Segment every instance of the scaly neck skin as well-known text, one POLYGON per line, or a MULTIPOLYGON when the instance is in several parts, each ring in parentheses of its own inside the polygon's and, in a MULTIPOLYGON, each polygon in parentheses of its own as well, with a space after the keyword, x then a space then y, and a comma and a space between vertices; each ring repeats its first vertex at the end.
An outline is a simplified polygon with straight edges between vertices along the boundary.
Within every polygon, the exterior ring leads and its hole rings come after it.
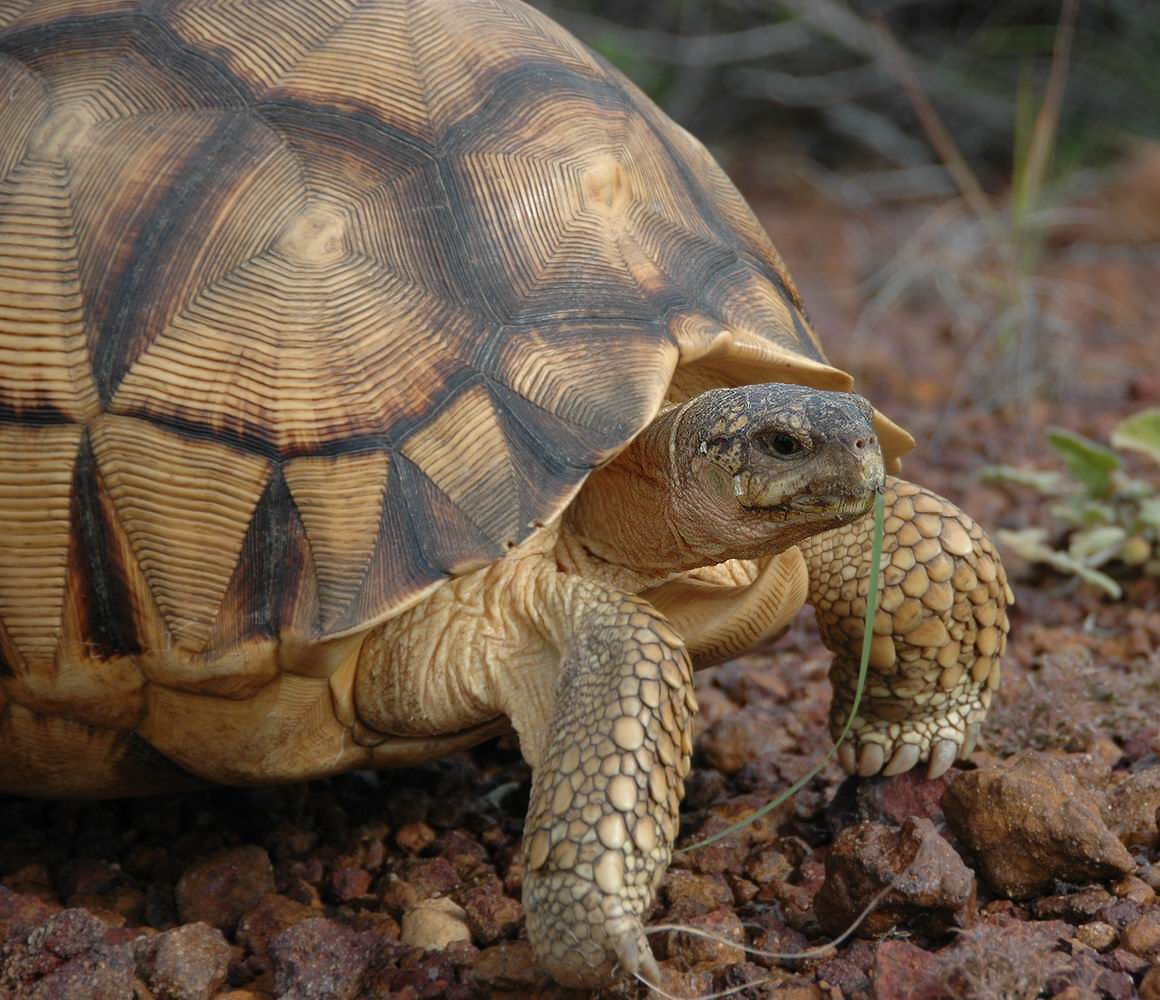
POLYGON ((722 561, 733 555, 727 542, 715 546, 687 539, 687 518, 681 518, 675 499, 686 497, 694 485, 681 475, 681 464, 673 461, 674 434, 684 407, 674 407, 654 420, 612 464, 594 472, 564 517, 562 547, 575 562, 583 558, 577 547, 596 560, 631 576, 634 591, 660 582, 680 572, 722 561))

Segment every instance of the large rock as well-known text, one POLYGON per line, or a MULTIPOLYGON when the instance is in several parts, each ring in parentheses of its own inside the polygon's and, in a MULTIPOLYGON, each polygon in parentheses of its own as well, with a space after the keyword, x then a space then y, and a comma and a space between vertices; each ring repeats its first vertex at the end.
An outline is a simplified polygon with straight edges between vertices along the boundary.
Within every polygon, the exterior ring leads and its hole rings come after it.
POLYGON ((838 836, 825 863, 825 880, 814 899, 814 911, 825 931, 837 935, 847 929, 881 890, 892 887, 861 926, 863 931, 876 936, 885 933, 902 922, 919 923, 924 931, 939 934, 954 926, 966 926, 974 916, 976 887, 974 876, 928 818, 910 817, 898 830, 877 822, 865 822, 846 829, 838 836))
POLYGON ((1080 884, 1126 874, 1136 870, 1131 854, 1102 821, 1098 799, 1084 789, 1058 760, 1041 752, 1023 751, 997 767, 963 773, 944 794, 943 806, 950 828, 962 844, 978 858, 985 878, 998 893, 1019 900, 1051 889, 1057 880, 1080 884))
POLYGON ((226 932, 231 932, 241 916, 258 903, 265 894, 275 892, 274 873, 267 851, 257 846, 245 846, 218 852, 196 862, 183 873, 176 886, 176 904, 183 923, 202 922, 226 932))

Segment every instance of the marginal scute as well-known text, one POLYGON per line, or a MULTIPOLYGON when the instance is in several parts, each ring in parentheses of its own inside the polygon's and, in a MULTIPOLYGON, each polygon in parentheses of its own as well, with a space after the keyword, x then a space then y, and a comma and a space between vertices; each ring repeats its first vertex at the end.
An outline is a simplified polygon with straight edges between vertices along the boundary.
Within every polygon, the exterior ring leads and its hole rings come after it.
POLYGON ((74 424, 47 425, 43 427, 0 424, 0 541, 0 620, 24 670, 49 673, 58 639, 67 579, 67 564, 70 541, 70 500, 73 468, 83 430, 74 424))
POLYGON ((388 452, 378 449, 330 456, 304 456, 285 463, 283 470, 292 497, 304 524, 318 579, 321 611, 324 627, 337 619, 354 598, 365 577, 379 532, 390 458, 388 452))
POLYGON ((266 459, 239 452, 213 440, 191 438, 136 419, 106 415, 97 420, 91 436, 97 463, 150 588, 168 624, 175 645, 194 653, 203 649, 241 553, 245 533, 273 467, 266 459), (166 456, 164 465, 156 459, 166 456))

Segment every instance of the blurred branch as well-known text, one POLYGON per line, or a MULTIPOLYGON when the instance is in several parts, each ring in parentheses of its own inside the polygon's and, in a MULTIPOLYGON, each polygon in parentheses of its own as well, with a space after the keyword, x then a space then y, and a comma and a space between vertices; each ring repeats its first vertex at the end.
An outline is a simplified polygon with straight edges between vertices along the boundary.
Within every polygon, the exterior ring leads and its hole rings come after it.
POLYGON ((1036 204, 1051 152, 1055 144, 1055 139, 1067 76, 1073 35, 1079 0, 1064 0, 1054 40, 1050 72, 1043 100, 1035 120, 1023 170, 1017 172, 1016 178, 1019 183, 1018 200, 1022 209, 1033 208, 1036 204))
POLYGON ((896 42, 883 21, 873 32, 877 38, 888 67, 906 93, 926 134, 963 196, 979 219, 984 221, 995 218, 990 201, 925 91, 906 53, 896 42))
POLYGON ((728 81, 740 94, 768 99, 784 105, 799 107, 817 107, 839 103, 882 90, 889 85, 889 81, 874 64, 870 64, 813 76, 804 76, 764 69, 739 69, 729 74, 728 81))
POLYGON ((640 55, 659 62, 688 67, 706 67, 754 60, 795 51, 806 47, 812 42, 812 33, 799 21, 787 21, 764 25, 740 31, 686 36, 653 29, 633 28, 593 15, 559 11, 559 18, 583 38, 594 39, 603 34, 613 37, 619 44, 640 55))

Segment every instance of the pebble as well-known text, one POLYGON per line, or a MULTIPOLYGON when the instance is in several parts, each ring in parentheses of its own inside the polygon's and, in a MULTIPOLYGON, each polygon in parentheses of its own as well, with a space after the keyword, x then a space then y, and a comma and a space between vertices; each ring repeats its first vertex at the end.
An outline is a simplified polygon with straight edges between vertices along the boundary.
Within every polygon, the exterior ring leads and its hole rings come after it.
POLYGON ((666 957, 679 957, 695 967, 702 965, 716 966, 742 962, 746 955, 739 946, 747 943, 745 929, 733 909, 720 908, 697 916, 682 918, 674 921, 706 932, 724 940, 715 940, 682 931, 669 931, 652 937, 652 942, 659 955, 666 957))
POLYGON ((821 926, 834 936, 845 931, 884 887, 893 886, 860 926, 860 933, 880 936, 904 921, 917 923, 930 933, 941 934, 953 926, 964 926, 971 921, 975 908, 976 889, 974 876, 928 818, 910 817, 897 829, 875 822, 865 822, 841 831, 825 863, 825 880, 814 899, 814 909, 821 926))
POLYGON ((878 946, 873 977, 875 1000, 943 1000, 946 994, 943 989, 941 962, 939 956, 906 941, 886 940, 878 946))
POLYGON ((480 951, 471 971, 471 978, 481 985, 526 996, 535 988, 547 983, 545 975, 539 971, 533 958, 530 944, 525 939, 502 942, 480 951))
POLYGON ((519 901, 503 893, 502 883, 493 876, 484 884, 466 891, 460 899, 472 940, 480 946, 492 945, 505 938, 514 937, 524 915, 523 907, 519 901))
POLYGON ((266 894, 241 918, 237 926, 236 939, 253 954, 263 954, 267 952, 271 941, 285 930, 307 920, 318 919, 324 916, 323 912, 285 896, 276 894, 266 894))
POLYGON ((1082 943, 1095 950, 1101 952, 1108 950, 1116 941, 1117 935, 1115 929, 1110 925, 1101 921, 1094 921, 1077 926, 1076 936, 1082 943))
POLYGON ((1142 916, 1125 927, 1121 935, 1121 944, 1123 948, 1144 958, 1160 960, 1160 917, 1150 913, 1142 916))
POLYGON ((1050 889, 1057 880, 1080 883, 1128 874, 1136 868, 1129 852, 1102 821, 1098 801, 1051 755, 1025 750, 998 767, 962 773, 950 787, 942 800, 948 823, 958 840, 980 860, 983 875, 997 892, 1015 899, 1026 898, 1050 889))
POLYGON ((203 922, 226 932, 231 932, 242 915, 258 903, 264 894, 275 892, 273 869, 269 856, 264 849, 256 846, 245 846, 218 852, 196 862, 183 873, 176 886, 175 896, 178 913, 183 923, 203 922))
POLYGON ((1134 875, 1129 875, 1115 883, 1112 888, 1113 894, 1119 898, 1128 899, 1139 903, 1145 906, 1150 906, 1157 900, 1157 894, 1155 889, 1141 879, 1134 875))
POLYGON ((436 898, 421 901, 403 915, 400 940, 405 944, 425 949, 441 949, 455 941, 470 941, 471 935, 464 909, 449 898, 436 898))
POLYGON ((136 952, 138 967, 158 1000, 208 1000, 226 979, 231 950, 220 930, 203 923, 193 923, 167 931, 147 940, 136 952))
POLYGON ((1160 766, 1129 773, 1107 793, 1104 817, 1109 827, 1126 846, 1150 850, 1160 846, 1160 832, 1157 825, 1157 816, 1160 811, 1160 766))
POLYGON ((1034 901, 1032 908, 1036 916, 1041 919, 1062 919, 1076 924, 1092 921, 1102 909, 1113 901, 1111 894, 1099 887, 1075 893, 1042 897, 1034 901))
POLYGON ((1160 1000, 1160 964, 1153 964, 1144 975, 1139 985, 1139 993, 1141 1000, 1160 1000))
POLYGON ((433 844, 437 837, 436 832, 427 824, 421 821, 407 824, 399 828, 395 835, 396 844, 403 850, 410 854, 417 854, 433 844))
POLYGON ((382 948, 382 940, 372 933, 355 931, 329 918, 302 922, 284 931, 270 943, 269 953, 272 959, 274 994, 279 997, 292 997, 296 1000, 351 1000, 359 991, 362 979, 371 961, 382 948))
POLYGON ((940 829, 946 825, 941 804, 943 794, 960 772, 952 769, 933 781, 926 777, 925 768, 916 768, 895 776, 862 778, 851 776, 846 778, 826 810, 827 823, 835 834, 856 822, 877 821, 900 826, 907 818, 918 817, 929 819, 940 829))

